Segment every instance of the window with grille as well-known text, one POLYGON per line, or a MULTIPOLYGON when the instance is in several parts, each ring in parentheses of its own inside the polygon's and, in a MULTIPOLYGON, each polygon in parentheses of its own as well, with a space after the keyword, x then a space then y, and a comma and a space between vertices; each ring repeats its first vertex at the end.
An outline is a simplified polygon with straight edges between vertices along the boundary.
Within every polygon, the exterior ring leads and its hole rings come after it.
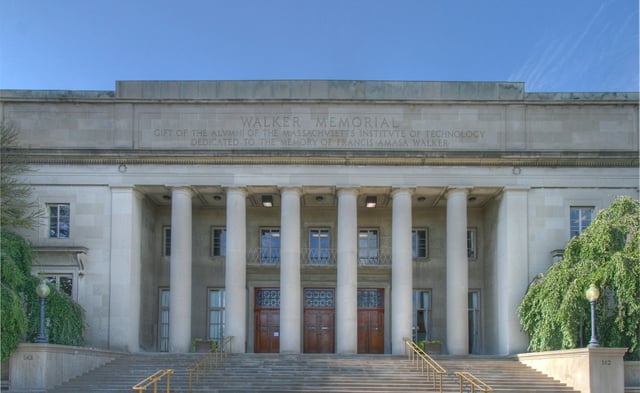
POLYGON ((428 246, 427 248, 428 240, 428 233, 427 229, 412 229, 412 256, 414 259, 419 258, 426 258, 428 255, 428 246))
POLYGON ((467 249, 468 259, 472 259, 473 260, 477 259, 477 252, 478 254, 477 245, 477 229, 475 228, 468 228, 467 231, 467 249))
POLYGON ((358 237, 358 257, 359 263, 364 265, 371 264, 378 264, 379 247, 378 240, 378 229, 360 229, 358 237))
POLYGON ((570 237, 572 238, 581 234, 583 230, 589 226, 593 218, 595 208, 592 206, 571 206, 570 209, 570 237))
POLYGON ((312 264, 328 264, 330 257, 330 238, 328 229, 309 229, 309 262, 312 264))
POLYGON ((49 212, 49 237, 54 238, 69 238, 70 232, 70 204, 48 204, 49 212))
POLYGON ((212 228, 211 235, 212 238, 211 243, 211 256, 226 256, 226 228, 212 228))
POLYGON ((413 290, 413 324, 414 342, 418 342, 424 340, 431 340, 431 290, 420 289, 420 290, 413 290))
POLYGON ((169 352, 169 320, 170 290, 165 288, 162 289, 160 289, 159 310, 159 330, 158 334, 159 346, 159 352, 169 352))
POLYGON ((171 256, 171 228, 170 226, 166 226, 163 228, 162 256, 171 256))
POLYGON ((225 324, 225 293, 224 289, 210 289, 209 292, 208 304, 209 312, 209 322, 208 324, 209 340, 215 340, 219 345, 224 338, 225 324))
POLYGON ((266 264, 280 264, 280 228, 262 228, 261 231, 261 263, 266 264))

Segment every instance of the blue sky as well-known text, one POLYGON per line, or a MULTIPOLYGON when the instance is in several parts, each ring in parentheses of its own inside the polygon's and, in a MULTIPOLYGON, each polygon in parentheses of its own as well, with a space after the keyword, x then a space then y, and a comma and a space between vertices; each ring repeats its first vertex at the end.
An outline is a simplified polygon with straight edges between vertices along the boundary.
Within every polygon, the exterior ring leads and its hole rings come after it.
POLYGON ((49 0, 0 0, 0 89, 114 90, 116 80, 227 80, 316 79, 358 80, 508 81, 525 82, 527 91, 638 91, 638 0, 261 0, 49 0))

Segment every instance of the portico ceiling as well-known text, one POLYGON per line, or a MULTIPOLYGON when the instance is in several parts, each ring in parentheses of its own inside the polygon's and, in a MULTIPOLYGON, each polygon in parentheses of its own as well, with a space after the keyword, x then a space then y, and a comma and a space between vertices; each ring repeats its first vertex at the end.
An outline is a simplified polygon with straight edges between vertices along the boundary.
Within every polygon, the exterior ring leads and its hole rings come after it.
MULTIPOLYGON (((337 186, 301 186, 301 207, 338 207, 337 186)), ((223 186, 189 186, 193 193, 193 207, 202 207, 221 208, 226 206, 226 192, 223 186)), ((412 188, 412 203, 414 207, 446 207, 446 194, 448 187, 442 187, 418 187, 412 188)), ((247 194, 247 207, 260 207, 262 195, 272 195, 274 207, 279 207, 281 187, 273 185, 253 185, 245 187, 247 194)), ((393 187, 357 187, 358 195, 358 206, 364 206, 366 197, 374 195, 377 199, 377 208, 391 208, 393 187)), ((468 187, 468 207, 473 208, 482 207, 502 192, 502 187, 468 187)), ((143 185, 135 188, 157 206, 171 206, 171 187, 160 185, 143 185)))

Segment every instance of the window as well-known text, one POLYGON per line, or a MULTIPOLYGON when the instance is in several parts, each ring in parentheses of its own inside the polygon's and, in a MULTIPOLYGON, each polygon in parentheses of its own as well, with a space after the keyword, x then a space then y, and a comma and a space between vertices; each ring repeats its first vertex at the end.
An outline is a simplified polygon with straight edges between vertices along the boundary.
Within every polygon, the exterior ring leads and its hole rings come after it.
POLYGON ((208 335, 210 340, 215 340, 219 345, 224 338, 225 322, 225 293, 224 289, 210 289, 208 299, 208 312, 209 316, 208 329, 208 335))
POLYGON ((477 257, 477 229, 475 228, 470 228, 468 229, 467 230, 467 250, 468 258, 471 259, 476 259, 477 257))
POLYGON ((158 336, 159 342, 159 352, 169 352, 169 315, 170 295, 170 290, 165 288, 160 290, 159 309, 159 332, 158 336))
POLYGON ((54 287, 63 293, 67 294, 69 297, 74 298, 73 289, 73 274, 62 274, 48 273, 44 273, 43 277, 50 286, 54 287))
POLYGON ((378 231, 375 229, 360 229, 358 239, 358 259, 360 264, 378 264, 378 231))
POLYGON ((431 290, 413 290, 413 324, 414 342, 418 342, 424 340, 431 340, 431 290))
POLYGON ((171 228, 170 226, 166 226, 164 227, 163 228, 163 245, 162 243, 163 256, 170 256, 171 254, 171 228))
POLYGON ((213 256, 222 256, 222 257, 226 256, 226 228, 212 228, 211 254, 213 256))
POLYGON ((593 206, 585 207, 579 207, 571 206, 570 209, 570 237, 572 238, 581 234, 584 229, 589 226, 593 218, 595 208, 593 206))
POLYGON ((266 229, 261 229, 261 263, 266 264, 280 264, 280 228, 268 228, 266 229))
POLYGON ((330 238, 328 229, 309 229, 309 260, 311 264, 328 264, 330 257, 330 238))
POLYGON ((70 204, 53 204, 49 206, 49 237, 54 238, 69 238, 70 222, 70 204))
POLYGON ((428 255, 427 250, 427 240, 428 238, 426 229, 414 229, 412 232, 412 256, 414 259, 419 258, 426 258, 428 255))

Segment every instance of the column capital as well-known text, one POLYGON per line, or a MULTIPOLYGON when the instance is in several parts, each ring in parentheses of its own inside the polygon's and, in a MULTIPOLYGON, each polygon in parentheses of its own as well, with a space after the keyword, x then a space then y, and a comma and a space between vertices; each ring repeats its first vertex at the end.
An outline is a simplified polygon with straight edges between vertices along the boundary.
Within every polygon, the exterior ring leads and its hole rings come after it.
POLYGON ((447 198, 453 194, 456 194, 462 192, 466 195, 467 195, 473 190, 473 186, 457 185, 452 185, 448 186, 446 191, 445 194, 445 198, 447 198))
POLYGON ((400 193, 407 193, 410 195, 412 195, 413 194, 415 189, 414 188, 404 187, 393 187, 391 191, 391 195, 392 197, 400 193))
POLYGON ((298 194, 298 195, 302 195, 303 192, 302 187, 298 186, 279 186, 278 188, 281 194, 285 192, 294 192, 298 194))
POLYGON ((165 185, 172 193, 181 191, 182 192, 187 192, 190 196, 194 196, 194 191, 191 185, 165 185))
POLYGON ((244 186, 223 186, 223 189, 227 194, 232 193, 240 193, 244 195, 248 195, 248 191, 246 187, 244 186))
POLYGON ((337 195, 340 196, 340 194, 346 194, 359 195, 360 191, 358 187, 350 186, 338 186, 337 189, 337 195))

